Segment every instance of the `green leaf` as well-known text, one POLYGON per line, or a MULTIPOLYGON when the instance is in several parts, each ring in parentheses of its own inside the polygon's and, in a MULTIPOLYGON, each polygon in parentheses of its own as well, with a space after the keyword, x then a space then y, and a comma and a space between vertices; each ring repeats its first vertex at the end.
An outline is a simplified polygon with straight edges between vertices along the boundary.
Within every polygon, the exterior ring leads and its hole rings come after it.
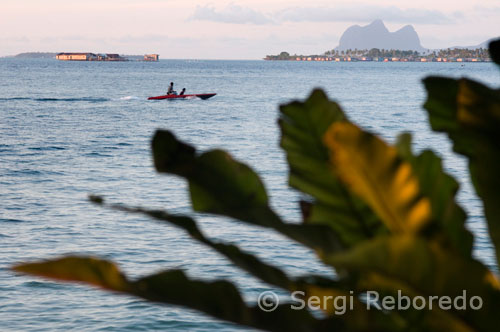
MULTIPOLYGON (((158 172, 174 174, 187 178, 189 182, 193 208, 197 211, 231 215, 247 214, 253 210, 261 210, 267 207, 268 199, 264 186, 257 174, 247 166, 234 160, 230 155, 223 151, 213 150, 202 154, 198 156, 194 147, 177 140, 173 134, 167 131, 157 130, 152 142, 152 148, 155 166, 158 172)), ((260 220, 251 220, 256 223, 260 223, 260 220)))
MULTIPOLYGON (((263 184, 257 174, 247 166, 234 160, 228 153, 218 150, 213 150, 202 154, 196 158, 195 171, 189 178, 190 190, 193 207, 196 211, 227 215, 239 218, 243 215, 247 215, 253 212, 264 213, 268 206, 268 198, 263 184)), ((259 219, 256 218, 251 220, 259 224, 259 219)), ((276 219, 268 219, 274 222, 280 222, 276 219)))
POLYGON ((252 313, 244 303, 240 293, 232 283, 225 281, 217 281, 211 282, 190 280, 181 270, 170 270, 145 277, 133 282, 133 294, 149 300, 156 302, 186 306, 209 314, 215 317, 234 322, 250 325, 252 320, 252 313))
POLYGON ((188 176, 192 171, 192 167, 195 157, 196 149, 190 145, 176 139, 174 135, 170 131, 158 130, 152 140, 152 147, 153 159, 156 170, 161 173, 166 173, 175 174, 181 176, 188 176))
POLYGON ((466 79, 457 80, 437 77, 430 77, 423 80, 428 92, 428 98, 424 106, 428 111, 432 128, 437 131, 446 132, 452 141, 454 150, 459 153, 468 157, 471 179, 478 195, 483 200, 485 215, 487 220, 491 238, 496 250, 497 262, 500 262, 500 203, 500 190, 500 178, 497 173, 500 168, 500 90, 493 90, 479 83, 466 79))
POLYGON ((432 234, 442 238, 443 242, 452 247, 457 251, 462 253, 466 257, 471 257, 472 253, 473 238, 471 233, 465 228, 466 214, 462 208, 456 202, 455 197, 459 187, 458 183, 449 175, 444 172, 441 160, 435 153, 429 150, 425 150, 418 155, 414 156, 411 149, 411 135, 405 134, 399 136, 396 147, 400 156, 402 157, 412 165, 413 170, 419 181, 420 189, 425 196, 429 198, 431 205, 432 220, 430 225, 432 234))
POLYGON ((234 160, 230 155, 223 151, 215 150, 198 155, 193 147, 176 139, 172 133, 162 130, 158 130, 153 138, 152 147, 155 166, 158 172, 163 173, 175 174, 186 178, 189 182, 192 204, 196 211, 220 214, 242 219, 251 223, 270 227, 282 222, 268 207, 268 198, 263 183, 254 171, 247 166, 234 160))
POLYGON ((427 223, 430 217, 430 202, 420 191, 418 180, 413 173, 411 165, 399 157, 395 148, 388 145, 374 135, 364 132, 354 125, 349 123, 334 123, 324 137, 325 143, 330 150, 333 170, 349 188, 349 189, 367 202, 392 232, 418 232, 427 223))
POLYGON ((111 262, 92 257, 83 257, 75 256, 73 257, 64 257, 56 259, 16 265, 12 269, 17 272, 48 278, 64 281, 81 282, 104 288, 109 290, 118 291, 126 291, 128 288, 128 281, 115 264, 111 262))
POLYGON ((285 150, 290 168, 289 179, 289 185, 313 197, 314 201, 309 206, 309 212, 304 221, 310 224, 322 224, 331 227, 341 240, 343 247, 348 248, 365 239, 370 238, 383 229, 383 226, 369 207, 356 197, 352 196, 346 188, 330 170, 329 163, 329 152, 323 142, 323 136, 332 123, 348 121, 338 104, 329 100, 323 91, 316 89, 304 103, 296 101, 280 107, 281 116, 279 122, 282 134, 280 146, 285 150))
MULTIPOLYGON (((367 276, 364 275, 359 278, 357 288, 367 291, 366 296, 370 303, 375 302, 374 295, 379 297, 379 305, 383 298, 388 297, 393 298, 396 302, 401 297, 402 308, 406 308, 400 310, 387 308, 386 312, 390 313, 397 311, 405 322, 407 326, 405 330, 418 331, 437 331, 472 332, 479 330, 470 326, 463 318, 448 310, 442 310, 439 306, 439 302, 433 299, 432 310, 429 304, 429 298, 419 291, 414 289, 406 283, 399 280, 375 273, 372 273, 367 276), (427 307, 422 310, 416 310, 411 304, 406 310, 407 303, 404 297, 408 297, 412 302, 416 297, 422 297, 426 300, 427 307), (376 295, 372 294, 375 290, 376 295)), ((370 309, 376 305, 371 304, 370 309)), ((420 305, 421 298, 417 304, 420 305)))
POLYGON ((196 186, 196 182, 192 182, 191 186, 197 189, 191 189, 192 200, 194 209, 198 211, 221 213, 229 208, 235 210, 244 209, 249 206, 254 207, 267 207, 268 201, 267 195, 263 184, 258 176, 247 166, 232 159, 228 153, 220 150, 213 150, 200 155, 197 159, 197 169, 200 174, 196 178, 198 181, 203 183, 203 187, 196 186), (211 193, 216 187, 219 195, 223 200, 215 199, 202 188, 208 185, 211 193), (232 180, 227 182, 218 182, 218 178, 226 178, 232 180), (216 178, 212 181, 209 181, 211 177, 216 178))
MULTIPOLYGON (((350 248, 374 236, 379 232, 382 234, 386 232, 380 227, 375 227, 380 221, 375 215, 367 214, 363 217, 364 220, 362 224, 357 221, 360 216, 351 214, 350 211, 343 206, 338 208, 332 205, 317 202, 316 204, 311 205, 308 217, 305 219, 307 223, 326 225, 332 229, 342 240, 342 249, 346 248, 350 248), (364 225, 366 228, 360 228, 360 225, 364 225), (367 225, 374 225, 370 227, 367 225)), ((366 207, 359 206, 360 211, 366 207)), ((350 202, 354 205, 354 201, 350 202)))
POLYGON ((281 233, 311 248, 325 252, 336 250, 340 247, 339 241, 335 233, 327 227, 322 225, 305 225, 285 224, 269 206, 266 192, 263 183, 254 171, 244 164, 237 161, 224 151, 214 150, 197 155, 194 148, 176 139, 174 135, 167 131, 157 130, 152 143, 154 162, 158 172, 180 175, 188 180, 193 208, 197 211, 217 214, 231 217, 255 225, 272 228, 281 233))
POLYGON ((416 236, 403 234, 398 236, 382 237, 366 242, 347 252, 335 254, 324 259, 334 266, 359 274, 359 286, 368 290, 401 291, 409 297, 424 296, 427 300, 431 296, 447 296, 453 299, 463 295, 464 290, 469 300, 472 296, 479 296, 483 302, 482 308, 474 311, 469 305, 467 310, 450 310, 453 319, 459 327, 461 321, 479 331, 490 331, 498 322, 496 315, 492 314, 500 303, 500 296, 498 280, 485 266, 478 262, 442 248, 439 244, 416 236))

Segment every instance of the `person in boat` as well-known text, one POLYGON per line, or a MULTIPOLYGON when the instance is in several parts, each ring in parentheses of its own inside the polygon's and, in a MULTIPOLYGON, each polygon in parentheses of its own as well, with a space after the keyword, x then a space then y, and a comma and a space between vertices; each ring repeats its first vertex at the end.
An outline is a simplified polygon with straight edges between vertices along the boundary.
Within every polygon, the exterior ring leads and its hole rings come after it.
POLYGON ((174 84, 175 83, 171 82, 169 88, 168 86, 167 95, 170 95, 175 94, 177 93, 173 90, 174 86, 174 84))
POLYGON ((185 90, 187 89, 183 88, 180 93, 180 95, 184 95, 185 94, 185 90))

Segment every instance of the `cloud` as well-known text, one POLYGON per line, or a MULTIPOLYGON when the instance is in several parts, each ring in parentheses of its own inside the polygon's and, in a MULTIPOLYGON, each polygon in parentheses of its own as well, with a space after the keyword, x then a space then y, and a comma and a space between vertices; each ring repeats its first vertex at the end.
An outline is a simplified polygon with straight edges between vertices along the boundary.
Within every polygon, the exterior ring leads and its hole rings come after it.
POLYGON ((197 6, 194 13, 190 19, 195 20, 200 20, 224 23, 241 24, 252 24, 257 25, 270 24, 274 23, 270 18, 263 14, 250 8, 242 7, 238 5, 231 4, 221 10, 218 10, 210 6, 197 6))
POLYGON ((30 42, 30 39, 28 37, 24 36, 20 36, 18 37, 0 37, 0 41, 7 43, 26 43, 30 42))
POLYGON ((264 24, 276 24, 286 22, 370 22, 376 19, 381 19, 386 22, 409 24, 449 24, 464 17, 463 12, 455 12, 449 15, 437 10, 417 9, 401 9, 395 6, 381 6, 357 3, 359 4, 340 5, 328 7, 289 7, 273 13, 262 13, 250 8, 232 4, 224 8, 219 10, 211 6, 197 6, 190 20, 202 20, 222 23, 263 25, 264 24))
POLYGON ((170 40, 169 36, 161 34, 147 34, 143 35, 126 35, 119 37, 110 39, 114 42, 123 43, 127 44, 128 43, 162 43, 170 40))
MULTIPOLYGON (((280 21, 301 22, 368 22, 376 19, 380 19, 387 22, 410 24, 414 23, 419 24, 445 24, 452 23, 454 19, 437 10, 415 9, 403 9, 393 6, 379 6, 355 4, 356 5, 329 7, 302 7, 288 8, 282 11, 277 16, 280 21)), ((456 18, 457 13, 453 14, 456 18)))
POLYGON ((66 42, 74 42, 72 41, 81 42, 92 41, 92 38, 87 37, 79 35, 67 35, 63 36, 53 36, 43 37, 38 40, 43 43, 66 42))
POLYGON ((483 6, 475 6, 474 9, 477 14, 483 16, 496 16, 500 14, 500 6, 487 7, 483 6))

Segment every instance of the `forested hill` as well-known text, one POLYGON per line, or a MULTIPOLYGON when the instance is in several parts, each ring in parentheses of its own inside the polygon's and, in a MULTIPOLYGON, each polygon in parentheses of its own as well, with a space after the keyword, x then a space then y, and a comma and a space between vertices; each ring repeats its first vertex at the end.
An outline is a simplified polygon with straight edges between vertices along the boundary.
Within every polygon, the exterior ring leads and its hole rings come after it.
POLYGON ((21 53, 14 56, 14 57, 19 58, 55 58, 55 57, 57 53, 53 52, 24 52, 26 53, 21 53))

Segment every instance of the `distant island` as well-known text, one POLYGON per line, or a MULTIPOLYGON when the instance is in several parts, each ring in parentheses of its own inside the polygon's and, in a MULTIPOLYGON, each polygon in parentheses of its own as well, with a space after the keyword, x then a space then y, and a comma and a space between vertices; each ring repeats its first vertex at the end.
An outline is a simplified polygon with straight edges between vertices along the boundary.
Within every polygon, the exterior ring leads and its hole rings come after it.
POLYGON ((282 52, 277 55, 267 55, 264 60, 312 61, 333 61, 337 62, 364 61, 403 62, 484 62, 491 61, 487 48, 487 41, 475 47, 458 47, 435 50, 430 50, 422 47, 419 37, 413 26, 407 25, 394 32, 390 32, 381 20, 376 20, 370 24, 365 26, 354 25, 348 28, 342 35, 338 47, 318 55, 291 55, 287 52, 282 52))
POLYGON ((36 59, 34 58, 42 59, 55 58, 55 57, 57 53, 53 52, 24 52, 26 53, 21 53, 14 56, 16 58, 27 58, 36 59))

